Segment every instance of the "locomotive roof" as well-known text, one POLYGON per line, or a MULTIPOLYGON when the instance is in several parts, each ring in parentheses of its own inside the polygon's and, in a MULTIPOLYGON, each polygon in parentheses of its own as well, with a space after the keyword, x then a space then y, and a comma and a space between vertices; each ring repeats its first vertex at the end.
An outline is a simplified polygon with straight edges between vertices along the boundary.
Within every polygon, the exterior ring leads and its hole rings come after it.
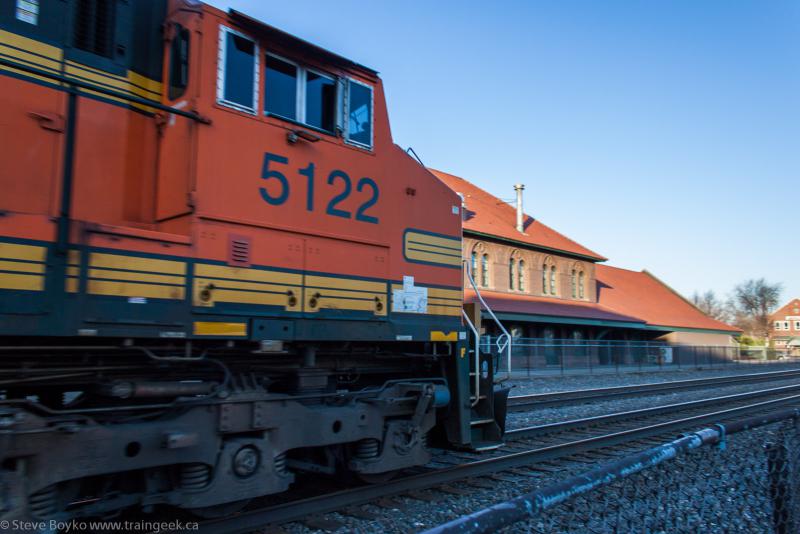
POLYGON ((377 77, 378 71, 360 64, 298 37, 256 19, 231 8, 228 13, 229 17, 243 26, 249 27, 255 32, 284 46, 294 48, 319 58, 325 62, 337 66, 360 71, 368 76, 377 77))

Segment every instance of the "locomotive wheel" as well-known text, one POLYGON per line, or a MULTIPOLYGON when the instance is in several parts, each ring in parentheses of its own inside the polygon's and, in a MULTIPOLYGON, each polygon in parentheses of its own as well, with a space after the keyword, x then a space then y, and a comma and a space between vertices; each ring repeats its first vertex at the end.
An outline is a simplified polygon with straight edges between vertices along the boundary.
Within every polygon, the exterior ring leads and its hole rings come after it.
POLYGON ((242 510, 250 503, 250 499, 245 499, 206 507, 188 509, 189 512, 198 517, 204 519, 213 519, 225 517, 236 513, 242 510))

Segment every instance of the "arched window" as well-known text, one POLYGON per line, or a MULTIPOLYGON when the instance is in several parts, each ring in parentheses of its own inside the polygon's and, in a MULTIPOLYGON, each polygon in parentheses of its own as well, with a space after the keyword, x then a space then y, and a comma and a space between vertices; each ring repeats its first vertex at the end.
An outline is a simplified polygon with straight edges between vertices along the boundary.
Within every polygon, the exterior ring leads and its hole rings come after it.
POLYGON ((480 278, 482 287, 489 287, 488 279, 489 281, 489 258, 488 254, 484 253, 481 259, 481 276, 480 278))
POLYGON ((509 289, 514 291, 515 285, 515 275, 516 277, 515 268, 515 260, 512 256, 509 261, 509 289))
POLYGON ((579 274, 578 285, 579 298, 583 299, 585 295, 585 283, 584 278, 585 280, 584 272, 580 270, 579 274))
POLYGON ((542 271, 542 293, 546 295, 547 293, 548 295, 548 265, 544 263, 542 271))
POLYGON ((576 269, 573 268, 571 272, 571 292, 572 298, 577 298, 577 273, 576 269))
POLYGON ((474 250, 471 255, 471 274, 473 278, 477 276, 477 261, 478 253, 474 250))
POLYGON ((520 259, 518 263, 518 273, 517 289, 520 291, 525 291, 525 264, 524 260, 520 259))
POLYGON ((556 285, 556 267, 557 266, 553 265, 550 268, 550 291, 551 295, 555 295, 557 294, 556 285))

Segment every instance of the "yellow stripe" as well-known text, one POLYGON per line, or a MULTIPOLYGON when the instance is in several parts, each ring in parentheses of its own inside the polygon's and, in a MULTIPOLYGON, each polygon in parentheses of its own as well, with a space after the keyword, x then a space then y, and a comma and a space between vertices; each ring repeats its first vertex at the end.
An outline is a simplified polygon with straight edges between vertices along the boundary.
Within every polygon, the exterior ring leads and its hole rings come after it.
POLYGON ((66 272, 67 276, 79 276, 80 272, 80 268, 75 266, 68 266, 66 272))
POLYGON ((428 305, 427 314, 430 315, 461 316, 461 307, 448 307, 432 305, 428 305))
POLYGON ((59 73, 61 65, 59 60, 44 58, 30 52, 14 49, 4 45, 0 44, 0 55, 2 55, 7 59, 17 60, 30 66, 34 66, 41 69, 55 73, 59 73))
POLYGON ((0 66, 0 71, 5 71, 14 73, 19 74, 27 78, 31 78, 48 84, 63 85, 61 82, 56 82, 51 78, 44 76, 37 75, 17 68, 10 67, 0 66))
POLYGON ((102 76, 109 77, 124 81, 128 81, 126 77, 114 74, 88 65, 82 64, 72 60, 67 60, 66 62, 67 66, 71 66, 87 71, 98 74, 102 76))
POLYGON ((45 265, 40 263, 38 264, 27 263, 7 261, 0 261, 0 270, 21 272, 28 273, 37 273, 42 274, 45 270, 45 265))
POLYGON ((323 298, 334 297, 346 297, 358 299, 368 299, 374 302, 374 298, 384 296, 384 293, 377 293, 357 292, 345 290, 336 290, 323 288, 319 289, 311 287, 307 287, 306 290, 307 294, 313 294, 317 291, 323 298))
POLYGON ((126 92, 132 93, 141 97, 156 101, 160 101, 162 84, 131 71, 127 71, 127 77, 120 76, 85 65, 71 61, 67 61, 66 72, 75 76, 80 76, 91 80, 97 82, 112 86, 126 92))
MULTIPOLYGON (((375 312, 375 304, 374 300, 366 301, 332 298, 328 298, 323 296, 319 301, 318 309, 338 309, 345 310, 368 311, 375 312)), ((310 312, 314 310, 306 310, 310 312)), ((384 305, 384 310, 386 309, 384 305)))
POLYGON ((124 269, 160 273, 182 275, 186 275, 186 263, 174 261, 147 258, 126 256, 101 253, 91 253, 89 262, 91 267, 118 269, 124 269))
POLYGON ((186 282, 184 276, 174 276, 155 274, 147 274, 131 272, 117 271, 102 269, 89 269, 89 278, 99 278, 115 280, 149 282, 182 285, 186 282))
POLYGON ((196 264, 194 268, 196 276, 201 276, 232 279, 239 281, 266 282, 270 283, 300 285, 303 277, 299 274, 278 272, 244 268, 239 268, 205 264, 196 264))
POLYGON ((73 249, 72 249, 68 251, 68 263, 71 265, 80 265, 80 251, 73 249))
MULTIPOLYGON (((460 251, 448 249, 439 246, 422 244, 413 243, 409 243, 409 247, 422 250, 446 255, 460 258, 461 256, 460 251)), ((409 252, 419 252, 416 250, 412 251, 406 251, 409 252)))
POLYGON ((153 93, 159 97, 162 93, 162 88, 163 86, 161 82, 148 78, 132 71, 128 71, 127 76, 128 80, 132 83, 143 88, 148 92, 153 93))
POLYGON ((89 280, 88 285, 88 293, 97 295, 155 298, 178 300, 183 299, 185 295, 185 289, 181 287, 162 286, 124 282, 114 282, 95 280, 89 280))
POLYGON ((453 331, 446 334, 441 331, 430 331, 430 341, 458 341, 457 337, 458 335, 457 331, 453 331))
POLYGON ((459 266, 461 263, 461 257, 454 257, 446 256, 406 249, 405 253, 407 258, 431 263, 455 266, 459 266))
POLYGON ((210 284, 216 288, 231 289, 238 289, 252 291, 264 292, 268 291, 286 294, 288 290, 294 290, 298 292, 299 288, 293 286, 264 283, 250 282, 242 282, 220 279, 210 279, 196 278, 194 283, 201 284, 205 287, 210 284))
POLYGON ((388 285, 384 282, 376 282, 341 278, 317 276, 305 276, 305 286, 311 287, 339 289, 365 291, 385 293, 388 285))
POLYGON ((406 246, 408 246, 408 242, 412 240, 418 242, 429 245, 440 247, 461 253, 461 240, 457 238, 448 238, 429 235, 412 231, 405 234, 405 238, 406 246))
POLYGON ((44 262, 46 255, 46 247, 6 243, 0 243, 0 258, 14 259, 23 260, 44 262))
POLYGON ((44 276, 28 274, 8 274, 0 273, 0 289, 22 290, 31 291, 42 291, 44 288, 44 276))
POLYGON ((209 322, 194 322, 193 324, 194 335, 205 335, 222 336, 226 335, 235 336, 247 336, 247 323, 209 322))
POLYGON ((65 288, 67 292, 72 293, 77 293, 78 289, 78 279, 73 277, 67 277, 65 284, 65 288))
POLYGON ((459 306, 463 299, 463 292, 460 290, 453 290, 437 288, 428 288, 428 294, 429 298, 447 299, 454 300, 458 301, 459 306))
POLYGON ((2 30, 0 30, 0 43, 6 44, 42 55, 61 62, 63 56, 63 52, 60 48, 53 46, 13 33, 2 30))
POLYGON ((212 303, 218 303, 222 302, 227 303, 253 304, 282 306, 286 306, 288 302, 288 296, 279 294, 239 291, 233 291, 217 289, 211 292, 212 296, 212 303))
POLYGON ((126 79, 117 78, 105 72, 94 72, 89 70, 82 65, 78 65, 68 61, 65 70, 65 74, 77 77, 119 90, 122 92, 130 92, 130 85, 126 79))

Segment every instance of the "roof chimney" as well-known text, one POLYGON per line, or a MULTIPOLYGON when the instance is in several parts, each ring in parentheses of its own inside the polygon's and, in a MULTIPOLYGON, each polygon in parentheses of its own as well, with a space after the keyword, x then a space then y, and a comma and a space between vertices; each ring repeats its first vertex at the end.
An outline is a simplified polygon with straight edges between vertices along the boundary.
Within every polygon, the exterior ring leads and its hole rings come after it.
POLYGON ((523 200, 523 196, 524 184, 515 184, 514 188, 516 195, 516 228, 518 232, 523 233, 524 231, 524 227, 523 200))

